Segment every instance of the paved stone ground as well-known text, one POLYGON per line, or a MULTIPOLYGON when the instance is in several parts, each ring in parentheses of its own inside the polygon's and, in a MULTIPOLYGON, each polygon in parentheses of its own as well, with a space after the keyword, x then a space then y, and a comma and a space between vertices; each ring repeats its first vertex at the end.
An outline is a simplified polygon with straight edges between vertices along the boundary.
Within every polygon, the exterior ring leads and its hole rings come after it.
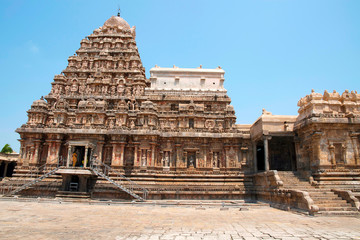
POLYGON ((250 207, 249 211, 239 211, 239 207, 221 211, 221 206, 213 207, 205 207, 205 210, 198 210, 199 206, 166 206, 137 204, 93 205, 86 203, 29 202, 13 201, 0 201, 0 239, 112 239, 116 240, 127 239, 173 239, 177 240, 184 239, 360 239, 360 218, 352 217, 312 217, 279 210, 268 207, 254 208, 250 207))

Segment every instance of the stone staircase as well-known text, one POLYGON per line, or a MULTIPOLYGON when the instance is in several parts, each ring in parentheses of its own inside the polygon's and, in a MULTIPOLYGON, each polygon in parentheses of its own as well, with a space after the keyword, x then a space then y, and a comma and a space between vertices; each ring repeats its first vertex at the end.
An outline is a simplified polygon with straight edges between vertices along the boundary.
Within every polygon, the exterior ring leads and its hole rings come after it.
POLYGON ((58 191, 56 195, 56 198, 69 199, 80 199, 87 200, 91 198, 91 197, 90 193, 86 192, 64 191, 58 191))
POLYGON ((11 178, 7 178, 0 182, 0 195, 4 197, 7 196, 20 194, 20 191, 22 196, 26 196, 51 197, 55 197, 56 192, 60 189, 61 185, 61 176, 55 173, 57 168, 48 169, 46 172, 38 169, 24 168, 20 168, 17 166, 13 175, 11 178))
MULTIPOLYGON (((148 199, 156 200, 169 199, 207 200, 244 199, 251 199, 251 191, 253 186, 251 177, 241 173, 228 173, 208 174, 199 172, 187 173, 182 174, 169 172, 165 173, 134 172, 126 177, 149 190, 148 195, 148 199)), ((99 178, 94 188, 93 193, 94 198, 106 198, 112 196, 116 196, 116 194, 120 194, 113 185, 104 179, 99 178)), ((115 180, 118 178, 114 175, 110 176, 115 180)))
POLYGON ((278 174, 280 178, 283 182, 283 188, 288 189, 294 189, 308 192, 314 203, 316 205, 319 207, 319 211, 314 215, 360 215, 356 208, 351 206, 351 204, 344 200, 336 194, 332 192, 330 188, 324 187, 317 187, 313 186, 304 178, 300 176, 297 172, 283 171, 279 171, 278 174))

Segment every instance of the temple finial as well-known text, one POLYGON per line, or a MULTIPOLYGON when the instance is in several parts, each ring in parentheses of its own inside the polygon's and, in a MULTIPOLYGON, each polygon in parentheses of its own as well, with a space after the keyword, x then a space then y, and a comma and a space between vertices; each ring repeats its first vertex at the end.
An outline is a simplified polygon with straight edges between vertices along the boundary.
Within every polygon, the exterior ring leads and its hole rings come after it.
POLYGON ((118 11, 117 16, 120 17, 121 10, 119 6, 118 7, 118 11))

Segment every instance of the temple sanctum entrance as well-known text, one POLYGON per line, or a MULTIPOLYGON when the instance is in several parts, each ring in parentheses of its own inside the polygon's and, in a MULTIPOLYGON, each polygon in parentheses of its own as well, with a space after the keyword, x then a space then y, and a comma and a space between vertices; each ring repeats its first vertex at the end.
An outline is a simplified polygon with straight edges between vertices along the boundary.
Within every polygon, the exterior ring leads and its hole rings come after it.
POLYGON ((257 171, 277 170, 280 171, 296 171, 297 169, 296 163, 295 146, 294 142, 293 137, 285 136, 273 136, 271 137, 267 137, 262 141, 257 142, 255 146, 256 148, 256 159, 257 171))
POLYGON ((88 167, 90 166, 91 158, 93 151, 95 145, 89 142, 77 141, 71 141, 67 144, 69 144, 68 149, 68 154, 66 166, 69 167, 88 167))

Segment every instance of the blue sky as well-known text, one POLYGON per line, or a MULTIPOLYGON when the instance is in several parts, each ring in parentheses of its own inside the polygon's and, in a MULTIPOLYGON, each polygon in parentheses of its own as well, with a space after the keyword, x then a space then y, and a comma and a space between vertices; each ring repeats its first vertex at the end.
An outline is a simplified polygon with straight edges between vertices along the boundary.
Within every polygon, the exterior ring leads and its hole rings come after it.
POLYGON ((67 58, 75 53, 82 39, 104 23, 107 19, 116 14, 118 5, 121 7, 121 15, 131 26, 135 25, 137 32, 136 39, 140 54, 148 76, 150 68, 156 64, 162 67, 177 66, 195 68, 201 64, 205 68, 215 68, 220 65, 225 71, 225 85, 236 111, 237 123, 246 124, 253 123, 260 115, 263 107, 274 114, 289 115, 297 115, 297 101, 314 89, 319 92, 336 90, 342 92, 346 89, 359 91, 360 69, 360 1, 337 0, 315 1, 279 0, 225 1, 211 0, 171 0, 93 1, 87 0, 39 1, 0 0, 0 64, 2 92, 0 98, 3 108, 0 120, 0 148, 7 142, 17 151, 19 150, 18 135, 15 130, 27 121, 26 113, 33 101, 49 93, 53 76, 60 73, 67 66, 67 58))

